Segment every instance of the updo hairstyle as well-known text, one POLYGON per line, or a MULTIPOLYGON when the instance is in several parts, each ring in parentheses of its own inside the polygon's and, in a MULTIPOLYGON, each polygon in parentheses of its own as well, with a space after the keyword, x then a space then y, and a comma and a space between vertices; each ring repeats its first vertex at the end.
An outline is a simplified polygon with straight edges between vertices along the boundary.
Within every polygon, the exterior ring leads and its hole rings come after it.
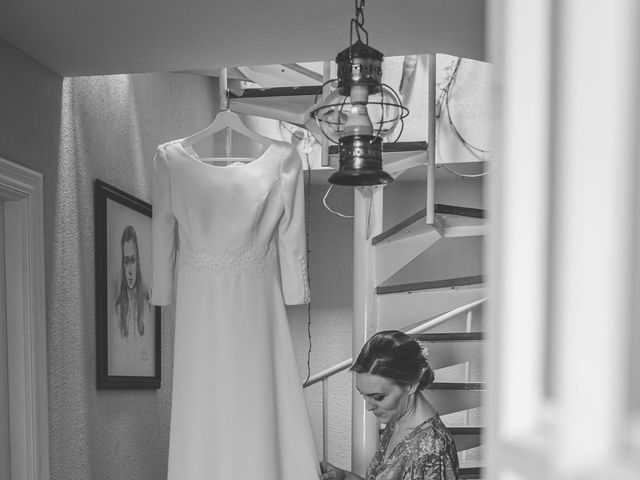
POLYGON ((399 385, 404 386, 418 383, 418 390, 426 388, 434 381, 434 373, 427 360, 423 355, 420 345, 417 341, 405 333, 395 330, 389 330, 379 332, 370 337, 360 352, 357 359, 350 370, 357 373, 365 373, 385 377, 399 385))

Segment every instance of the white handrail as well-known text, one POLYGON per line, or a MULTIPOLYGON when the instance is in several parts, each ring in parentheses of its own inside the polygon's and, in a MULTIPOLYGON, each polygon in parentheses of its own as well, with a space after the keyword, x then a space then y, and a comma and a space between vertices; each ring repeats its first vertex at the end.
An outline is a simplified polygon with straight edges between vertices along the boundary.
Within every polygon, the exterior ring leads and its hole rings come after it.
MULTIPOLYGON (((330 377, 350 367, 352 363, 352 359, 350 358, 342 362, 311 377, 303 384, 303 389, 321 381, 322 383, 322 428, 323 432, 322 447, 323 459, 328 462, 328 381, 330 377)), ((465 312, 469 314, 467 321, 470 322, 470 316, 474 308, 485 302, 487 299, 486 297, 462 306, 441 315, 425 322, 407 331, 406 334, 414 334, 423 332, 440 324, 445 321, 465 312)))
POLYGON ((346 369, 351 366, 352 362, 352 358, 350 358, 312 376, 303 384, 303 388, 305 388, 312 385, 346 369))
POLYGON ((486 297, 467 304, 445 313, 416 327, 405 332, 408 334, 412 334, 421 333, 434 327, 460 314, 471 310, 477 306, 485 302, 487 299, 486 297))
MULTIPOLYGON (((404 333, 411 334, 421 333, 434 327, 460 314, 471 310, 483 303, 488 299, 485 297, 452 310, 430 320, 427 320, 422 324, 407 331, 404 333)), ((303 384, 303 389, 321 381, 350 367, 354 359, 350 358, 312 376, 303 384)))

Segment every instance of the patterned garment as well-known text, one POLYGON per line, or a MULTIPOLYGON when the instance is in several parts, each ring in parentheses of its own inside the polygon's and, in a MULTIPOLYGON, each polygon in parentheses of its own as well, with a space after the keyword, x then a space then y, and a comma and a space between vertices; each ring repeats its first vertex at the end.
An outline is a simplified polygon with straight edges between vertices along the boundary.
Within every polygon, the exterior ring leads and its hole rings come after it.
POLYGON ((366 473, 366 480, 457 480, 459 467, 456 447, 451 435, 442 422, 438 413, 418 426, 399 442, 385 462, 384 456, 395 425, 388 425, 385 429, 378 449, 366 473))

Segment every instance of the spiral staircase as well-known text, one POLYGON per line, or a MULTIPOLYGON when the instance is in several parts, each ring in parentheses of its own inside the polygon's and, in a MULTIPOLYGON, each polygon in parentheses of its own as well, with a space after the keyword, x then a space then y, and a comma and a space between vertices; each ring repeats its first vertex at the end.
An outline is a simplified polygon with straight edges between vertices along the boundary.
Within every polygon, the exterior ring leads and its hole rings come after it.
MULTIPOLYGON (((390 329, 402 330, 429 344, 431 362, 436 374, 436 381, 426 393, 454 437, 458 449, 462 479, 482 479, 482 403, 485 386, 483 381, 482 356, 486 340, 482 320, 486 289, 481 271, 457 275, 428 276, 404 281, 401 274, 404 268, 431 256, 439 256, 445 250, 453 262, 461 263, 456 249, 465 245, 454 240, 474 237, 483 242, 485 231, 484 210, 465 206, 436 203, 433 195, 435 178, 435 149, 429 149, 428 145, 435 145, 435 138, 431 130, 429 141, 385 143, 383 147, 384 169, 394 177, 409 176, 427 166, 427 197, 427 207, 387 228, 382 228, 383 188, 377 187, 359 189, 354 201, 354 335, 362 340, 375 331, 390 329)), ((240 94, 230 94, 229 103, 233 111, 283 120, 313 132, 315 127, 308 114, 312 99, 321 92, 317 86, 285 88, 246 89, 240 94)), ((350 358, 309 378, 304 387, 323 382, 323 457, 328 451, 327 431, 331 428, 327 421, 328 379, 351 366, 350 358)), ((364 458, 370 453, 370 445, 366 449, 355 440, 351 450, 364 458)), ((435 101, 434 79, 430 79, 429 101, 435 101)), ((330 157, 337 155, 336 145, 323 150, 330 157)), ((370 425, 353 425, 352 430, 377 428, 370 425)), ((316 177, 325 168, 311 163, 316 177)), ((470 163, 482 164, 476 159, 466 159, 470 163)), ((361 416, 361 412, 352 411, 352 417, 361 416)), ((431 107, 429 118, 436 114, 431 107)))
MULTIPOLYGON (((363 270, 369 278, 364 279, 365 289, 373 290, 371 305, 366 309, 376 330, 397 329, 405 331, 428 346, 430 361, 436 373, 436 380, 425 393, 453 435, 458 449, 461 479, 482 479, 482 405, 484 389, 482 359, 486 339, 483 327, 483 309, 486 298, 486 290, 481 272, 475 274, 405 282, 395 282, 403 268, 430 255, 451 255, 450 259, 439 259, 446 265, 461 253, 455 248, 467 245, 453 240, 474 238, 483 244, 486 226, 484 210, 441 204, 434 204, 435 222, 431 225, 426 223, 426 208, 376 235, 362 240, 372 252, 364 255, 368 261, 363 270), (452 244, 448 249, 438 248, 445 242, 452 244)), ((326 404, 329 378, 350 366, 351 358, 311 378, 305 386, 322 381, 326 404)), ((324 418, 323 431, 328 431, 331 427, 324 418)), ((364 295, 365 299, 371 296, 369 292, 364 295)))
MULTIPOLYGON (((452 434, 459 452, 460 479, 481 479, 482 453, 482 402, 485 385, 483 381, 482 360, 485 338, 482 322, 483 299, 486 294, 482 274, 408 283, 398 283, 376 287, 376 292, 379 308, 378 329, 396 328, 407 331, 424 331, 412 334, 415 338, 427 344, 431 364, 436 374, 436 380, 425 394, 439 413, 452 434)), ((423 255, 429 255, 437 244, 458 237, 482 237, 484 233, 484 211, 477 209, 435 204, 436 227, 425 223, 425 210, 419 212, 373 238, 371 242, 376 252, 377 264, 388 271, 392 262, 396 269, 405 262, 410 263, 418 251, 424 250, 423 255)), ((455 256, 457 252, 454 246, 447 254, 455 256)))

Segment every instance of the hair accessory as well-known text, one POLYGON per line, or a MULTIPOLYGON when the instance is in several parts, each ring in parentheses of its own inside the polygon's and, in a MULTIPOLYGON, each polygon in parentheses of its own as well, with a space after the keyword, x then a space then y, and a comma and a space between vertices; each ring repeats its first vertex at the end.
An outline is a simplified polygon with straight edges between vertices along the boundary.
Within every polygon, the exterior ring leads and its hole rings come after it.
POLYGON ((427 346, 427 342, 421 341, 417 341, 418 344, 420 348, 422 356, 424 357, 426 363, 428 364, 429 362, 429 350, 427 346))

